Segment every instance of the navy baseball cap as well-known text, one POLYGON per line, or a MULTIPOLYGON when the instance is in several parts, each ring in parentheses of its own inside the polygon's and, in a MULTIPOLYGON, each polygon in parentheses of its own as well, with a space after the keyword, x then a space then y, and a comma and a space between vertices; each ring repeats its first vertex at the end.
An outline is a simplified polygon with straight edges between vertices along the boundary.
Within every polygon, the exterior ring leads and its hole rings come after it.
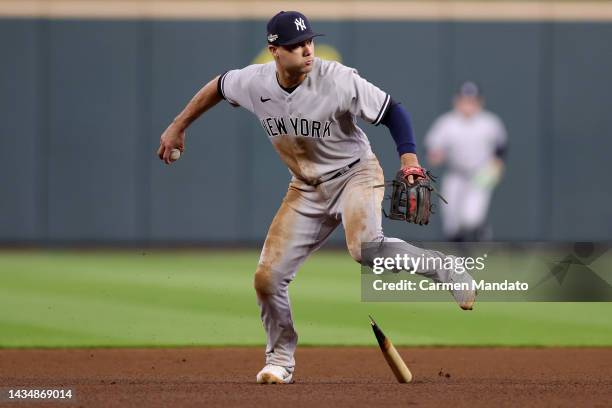
POLYGON ((482 96, 482 91, 479 86, 475 82, 471 81, 465 81, 459 88, 457 94, 459 96, 477 97, 477 98, 482 96))
POLYGON ((295 11, 281 11, 270 19, 267 25, 267 38, 268 44, 280 46, 281 45, 293 45, 323 34, 313 32, 309 21, 302 13, 295 11))

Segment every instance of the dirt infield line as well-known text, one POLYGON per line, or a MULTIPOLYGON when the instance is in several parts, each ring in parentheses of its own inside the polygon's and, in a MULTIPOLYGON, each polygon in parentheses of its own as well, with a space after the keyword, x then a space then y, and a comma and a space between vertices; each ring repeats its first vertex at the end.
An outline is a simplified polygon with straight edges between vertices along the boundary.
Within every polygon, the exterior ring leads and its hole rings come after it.
MULTIPOLYGON (((293 406, 332 405, 336 407, 378 405, 397 406, 497 406, 605 406, 612 398, 612 348, 401 348, 400 352, 415 375, 415 382, 397 385, 378 348, 312 348, 298 349, 295 384, 283 386, 262 386, 254 383, 255 375, 263 363, 262 349, 253 348, 100 349, 0 350, 0 387, 4 393, 8 389, 56 389, 69 388, 74 390, 74 400, 60 402, 53 406, 120 407, 205 406, 293 406)), ((27 406, 22 402, 18 404, 2 396, 0 406, 27 406)))

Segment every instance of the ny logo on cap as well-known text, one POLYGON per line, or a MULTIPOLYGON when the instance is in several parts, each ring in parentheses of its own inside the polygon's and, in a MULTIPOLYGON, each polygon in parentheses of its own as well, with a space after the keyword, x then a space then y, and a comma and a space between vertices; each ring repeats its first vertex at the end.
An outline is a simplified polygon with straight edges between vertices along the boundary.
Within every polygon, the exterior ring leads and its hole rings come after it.
POLYGON ((304 21, 303 18, 296 18, 294 21, 294 22, 296 26, 296 30, 302 31, 306 29, 306 26, 304 21))

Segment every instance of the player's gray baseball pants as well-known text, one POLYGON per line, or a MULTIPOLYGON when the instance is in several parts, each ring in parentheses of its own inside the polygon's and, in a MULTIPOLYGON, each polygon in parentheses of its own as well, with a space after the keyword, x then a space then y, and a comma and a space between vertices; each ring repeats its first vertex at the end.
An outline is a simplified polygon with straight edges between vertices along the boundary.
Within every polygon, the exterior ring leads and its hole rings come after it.
POLYGON ((452 237, 463 230, 473 230, 484 225, 492 195, 492 189, 475 184, 473 175, 467 175, 456 172, 446 174, 442 181, 442 189, 441 194, 448 200, 449 204, 442 207, 442 214, 443 228, 444 232, 447 237, 452 237))
MULTIPOLYGON (((294 356, 298 336, 294 328, 288 291, 288 285, 294 278, 299 267, 310 254, 320 247, 338 225, 342 222, 349 252, 356 261, 370 263, 361 258, 361 242, 393 242, 393 253, 379 253, 375 256, 395 256, 399 242, 403 252, 411 256, 445 256, 440 253, 415 247, 401 240, 383 236, 381 206, 385 189, 372 187, 384 183, 383 172, 376 157, 370 153, 345 174, 315 187, 294 178, 291 182, 286 195, 269 229, 255 274, 254 283, 261 311, 261 318, 267 334, 266 363, 292 367, 295 363, 294 356)), ((439 270, 417 270, 416 272, 437 281, 447 282, 449 271, 439 270)))

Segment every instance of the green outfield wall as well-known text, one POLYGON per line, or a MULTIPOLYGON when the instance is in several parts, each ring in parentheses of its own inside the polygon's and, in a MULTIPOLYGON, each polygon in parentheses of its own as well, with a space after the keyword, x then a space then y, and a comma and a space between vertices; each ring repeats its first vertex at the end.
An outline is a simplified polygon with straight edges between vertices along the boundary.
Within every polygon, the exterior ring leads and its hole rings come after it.
MULTIPOLYGON (((0 243, 62 243, 261 243, 290 178, 256 119, 246 111, 222 104, 211 111, 188 131, 187 149, 180 161, 167 168, 155 156, 160 133, 194 93, 212 77, 228 69, 250 65, 265 48, 264 20, 228 20, 1 18, 0 23, 0 186, 0 243)), ((423 136, 435 117, 449 108, 452 91, 465 78, 482 83, 489 108, 499 114, 508 126, 510 149, 506 176, 494 197, 490 216, 496 240, 612 240, 612 190, 608 176, 612 173, 612 23, 580 21, 385 21, 312 19, 316 29, 327 34, 316 43, 330 55, 335 55, 403 103, 412 116, 420 154, 423 136)), ((389 178, 399 166, 394 144, 386 128, 362 124, 389 178)), ((386 233, 409 239, 435 240, 442 238, 438 218, 427 228, 385 222, 386 233)), ((332 239, 339 243, 343 237, 339 231, 332 239)))

